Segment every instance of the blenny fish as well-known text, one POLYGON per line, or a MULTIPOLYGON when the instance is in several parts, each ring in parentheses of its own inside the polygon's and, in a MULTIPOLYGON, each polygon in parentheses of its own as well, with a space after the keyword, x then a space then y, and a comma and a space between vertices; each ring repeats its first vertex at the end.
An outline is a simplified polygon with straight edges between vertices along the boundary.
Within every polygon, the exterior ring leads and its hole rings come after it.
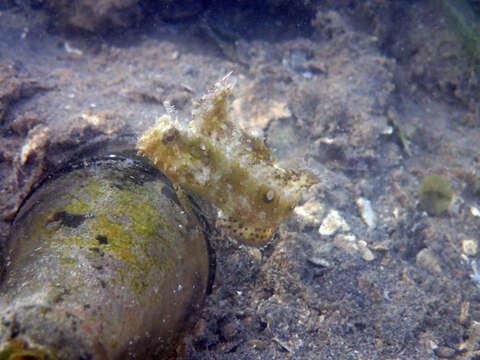
POLYGON ((301 172, 282 168, 273 158, 272 153, 266 146, 261 138, 250 135, 229 118, 229 99, 234 83, 229 74, 215 84, 210 91, 194 104, 191 121, 186 125, 178 121, 173 111, 169 111, 158 119, 155 125, 139 136, 137 146, 139 153, 150 159, 172 182, 195 192, 218 208, 217 226, 225 231, 228 235, 244 244, 252 246, 263 246, 270 240, 276 228, 285 221, 298 203, 301 191, 316 182, 316 177, 308 172, 301 172))

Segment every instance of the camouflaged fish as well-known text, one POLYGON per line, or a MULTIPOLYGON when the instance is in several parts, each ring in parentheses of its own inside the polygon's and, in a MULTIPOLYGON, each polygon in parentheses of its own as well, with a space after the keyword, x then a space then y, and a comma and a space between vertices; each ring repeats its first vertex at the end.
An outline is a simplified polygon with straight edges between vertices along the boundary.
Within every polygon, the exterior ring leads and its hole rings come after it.
POLYGON ((285 221, 298 202, 301 191, 313 184, 315 180, 314 176, 305 172, 298 172, 281 168, 274 160, 271 152, 260 138, 252 136, 241 129, 228 118, 228 98, 233 86, 233 82, 228 75, 221 80, 203 97, 195 105, 190 123, 186 126, 172 119, 171 113, 160 117, 154 126, 149 129, 139 137, 137 145, 138 152, 149 158, 170 180, 199 194, 218 208, 217 226, 222 229, 230 236, 247 245, 258 246, 265 245, 272 236, 276 228, 285 221))

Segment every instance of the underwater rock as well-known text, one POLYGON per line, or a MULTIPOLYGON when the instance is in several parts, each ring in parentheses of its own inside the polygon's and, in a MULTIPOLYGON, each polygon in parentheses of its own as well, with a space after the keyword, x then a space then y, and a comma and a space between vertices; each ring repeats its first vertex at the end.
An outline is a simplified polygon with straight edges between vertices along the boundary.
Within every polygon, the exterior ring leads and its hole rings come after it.
POLYGON ((52 87, 44 84, 41 84, 37 81, 33 79, 24 78, 18 74, 14 64, 2 63, 0 66, 0 125, 3 125, 4 117, 8 111, 9 107, 20 101, 31 97, 40 92, 48 90, 52 87))
POLYGON ((0 289, 0 359, 123 359, 128 358, 157 359, 169 356, 174 353, 178 338, 192 323, 192 314, 201 306, 213 279, 213 262, 206 237, 206 230, 194 213, 184 209, 168 179, 142 159, 112 155, 106 157, 75 164, 43 182, 24 203, 15 219, 10 237, 6 271, 0 289))
POLYGON ((87 31, 104 31, 116 28, 126 28, 131 26, 143 18, 143 10, 138 0, 50 0, 46 3, 47 8, 51 10, 52 21, 59 25, 71 28, 87 31))
POLYGON ((286 220, 299 201, 300 193, 316 181, 316 177, 307 172, 298 172, 281 168, 273 158, 271 152, 265 145, 262 139, 251 135, 242 130, 228 117, 228 97, 234 84, 228 75, 217 83, 209 93, 200 99, 192 113, 192 119, 187 126, 171 116, 177 116, 173 111, 159 118, 154 126, 140 136, 137 143, 138 152, 149 158, 171 181, 197 193, 219 209, 217 223, 228 235, 247 245, 260 246, 265 245, 271 238, 276 228, 286 220))
POLYGON ((468 114, 458 117, 459 122, 473 127, 479 125, 478 106, 480 99, 479 66, 480 31, 478 27, 478 17, 465 0, 450 1, 444 0, 427 1, 425 6, 410 6, 404 8, 404 16, 399 17, 391 32, 392 37, 388 42, 390 48, 389 52, 396 58, 399 64, 406 64, 405 68, 401 70, 403 74, 397 78, 399 88, 404 88, 415 93, 419 89, 423 89, 434 98, 454 104, 460 104, 468 108, 468 114), (406 32, 397 32, 397 28, 405 28, 406 32))

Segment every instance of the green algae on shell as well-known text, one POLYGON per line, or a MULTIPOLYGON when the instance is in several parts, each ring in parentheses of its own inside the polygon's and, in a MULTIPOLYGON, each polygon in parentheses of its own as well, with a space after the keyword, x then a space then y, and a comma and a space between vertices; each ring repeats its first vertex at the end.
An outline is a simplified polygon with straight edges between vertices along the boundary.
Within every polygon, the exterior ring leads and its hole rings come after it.
MULTIPOLYGON (((185 210, 167 178, 143 159, 134 159, 117 156, 109 156, 66 171, 40 185, 23 205, 15 220, 9 242, 9 262, 4 280, 0 286, 0 356, 18 358, 23 350, 32 354, 43 349, 50 349, 57 359, 86 358, 94 359, 117 358, 157 358, 172 351, 179 336, 191 325, 192 315, 202 304, 212 280, 209 251, 204 228, 193 213, 185 210), (18 333, 15 338, 26 346, 12 354, 12 332, 18 333)), ((43 359, 33 354, 31 359, 43 359)))
POLYGON ((429 174, 424 177, 419 188, 419 196, 421 205, 429 214, 438 216, 447 210, 451 203, 454 195, 450 182, 446 177, 434 174, 429 174))

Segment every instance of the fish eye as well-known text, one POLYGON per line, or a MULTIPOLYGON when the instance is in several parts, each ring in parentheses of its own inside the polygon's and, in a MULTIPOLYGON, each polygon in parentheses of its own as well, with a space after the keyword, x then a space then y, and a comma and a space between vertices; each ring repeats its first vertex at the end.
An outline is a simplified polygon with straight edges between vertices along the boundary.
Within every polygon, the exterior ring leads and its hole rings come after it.
POLYGON ((274 200, 275 196, 275 195, 274 191, 270 189, 263 195, 262 200, 266 203, 270 203, 274 200))

